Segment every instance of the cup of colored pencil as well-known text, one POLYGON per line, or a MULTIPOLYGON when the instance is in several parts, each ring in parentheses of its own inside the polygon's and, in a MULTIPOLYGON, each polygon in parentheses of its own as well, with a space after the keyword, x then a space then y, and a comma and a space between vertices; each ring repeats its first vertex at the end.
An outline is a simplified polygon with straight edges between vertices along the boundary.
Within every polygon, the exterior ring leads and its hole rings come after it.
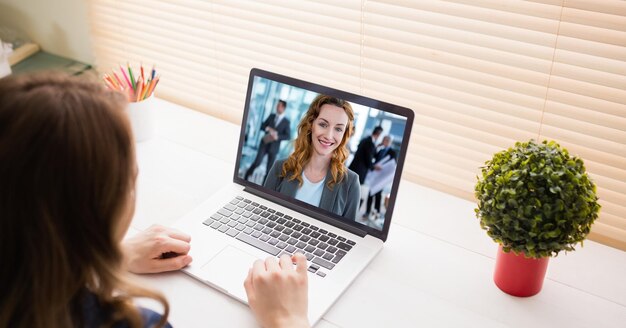
POLYGON ((145 141, 153 137, 156 129, 154 117, 154 113, 153 96, 155 88, 161 76, 157 74, 154 65, 150 72, 145 71, 142 64, 138 72, 134 72, 128 63, 126 69, 120 65, 120 72, 112 70, 110 74, 103 74, 103 80, 106 86, 110 89, 119 91, 127 95, 129 103, 128 102, 127 111, 136 143, 137 142, 145 141))
POLYGON ((106 86, 110 89, 120 91, 127 95, 129 102, 139 102, 149 98, 153 95, 155 89, 160 79, 160 75, 158 75, 153 64, 151 71, 145 74, 143 65, 140 65, 139 72, 134 72, 131 66, 127 62, 127 67, 125 68, 119 65, 119 72, 116 72, 114 68, 110 73, 105 73, 103 76, 103 80, 106 86))

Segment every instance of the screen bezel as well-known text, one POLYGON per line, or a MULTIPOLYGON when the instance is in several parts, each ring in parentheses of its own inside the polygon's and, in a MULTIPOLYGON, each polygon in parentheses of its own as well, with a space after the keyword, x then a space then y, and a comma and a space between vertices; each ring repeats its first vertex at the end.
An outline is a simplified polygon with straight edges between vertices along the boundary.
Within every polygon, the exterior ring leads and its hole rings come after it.
POLYGON ((339 215, 268 189, 239 177, 238 173, 243 145, 253 83, 255 77, 260 77, 318 93, 333 96, 351 102, 392 113, 406 118, 406 125, 404 131, 395 174, 391 190, 397 193, 402 174, 414 118, 413 110, 395 105, 347 92, 309 82, 262 70, 254 67, 250 72, 246 97, 240 132, 239 143, 233 177, 235 183, 242 185, 262 198, 265 193, 269 195, 268 199, 273 202, 280 200, 279 204, 300 212, 342 229, 347 229, 359 235, 370 235, 386 242, 395 205, 396 197, 390 197, 388 207, 385 214, 385 220, 382 231, 353 221, 349 221, 339 215), (354 230, 362 231, 361 234, 354 230))

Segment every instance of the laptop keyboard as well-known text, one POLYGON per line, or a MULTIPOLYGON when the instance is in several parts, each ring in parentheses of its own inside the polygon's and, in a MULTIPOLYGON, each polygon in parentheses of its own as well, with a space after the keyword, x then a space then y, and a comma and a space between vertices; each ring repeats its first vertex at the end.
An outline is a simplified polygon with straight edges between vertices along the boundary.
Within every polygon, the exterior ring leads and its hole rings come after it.
POLYGON ((297 252, 303 253, 311 264, 307 270, 322 277, 326 275, 320 268, 332 270, 351 249, 356 243, 346 238, 325 230, 242 197, 238 196, 202 223, 208 226, 266 252, 274 256, 291 255, 297 252))

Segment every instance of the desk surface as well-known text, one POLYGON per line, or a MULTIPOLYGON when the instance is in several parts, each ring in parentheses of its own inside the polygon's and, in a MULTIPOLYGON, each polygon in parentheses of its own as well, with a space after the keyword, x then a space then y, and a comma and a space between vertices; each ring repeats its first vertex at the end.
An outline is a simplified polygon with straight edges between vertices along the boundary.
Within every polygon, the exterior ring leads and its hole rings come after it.
MULTIPOLYGON (((516 298, 503 293, 492 283, 492 278, 497 247, 480 228, 474 213, 474 203, 402 180, 388 240, 380 253, 315 327, 623 327, 626 322, 626 252, 589 241, 575 251, 551 259, 542 293, 530 298, 516 298)), ((232 180, 239 133, 239 126, 157 99, 157 137, 137 144, 137 154, 140 171, 138 179, 138 201, 132 228, 142 230, 154 223, 170 225, 232 180)), ((179 272, 137 277, 145 284, 163 292, 170 301, 171 311, 170 321, 176 327, 255 327, 254 319, 246 306, 179 272)))

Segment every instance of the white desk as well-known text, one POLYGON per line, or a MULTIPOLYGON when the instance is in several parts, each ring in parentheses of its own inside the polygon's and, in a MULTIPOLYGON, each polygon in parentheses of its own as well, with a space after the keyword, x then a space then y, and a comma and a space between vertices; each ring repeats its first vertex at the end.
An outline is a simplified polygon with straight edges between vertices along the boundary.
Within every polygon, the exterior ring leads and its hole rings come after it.
MULTIPOLYGON (((315 327, 617 327, 626 328, 626 252, 588 241, 576 251, 550 260, 547 276, 542 292, 532 298, 516 298, 503 293, 492 282, 496 246, 480 228, 473 211, 473 203, 402 180, 388 241, 381 252, 315 327)), ((157 100, 157 137, 137 145, 139 169, 137 210, 132 225, 133 229, 144 229, 153 223, 170 225, 224 185, 232 181, 239 131, 239 126, 163 101, 157 100)), ((145 275, 138 278, 148 285, 163 292, 171 302, 170 322, 176 327, 253 327, 256 323, 247 307, 181 273, 145 275)))

